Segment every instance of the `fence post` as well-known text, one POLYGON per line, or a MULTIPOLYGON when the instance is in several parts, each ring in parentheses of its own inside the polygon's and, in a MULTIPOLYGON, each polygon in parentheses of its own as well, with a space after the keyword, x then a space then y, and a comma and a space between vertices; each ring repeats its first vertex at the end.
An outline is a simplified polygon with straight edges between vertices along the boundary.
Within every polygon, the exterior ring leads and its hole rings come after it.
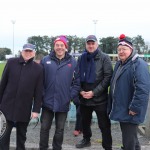
POLYGON ((145 136, 149 138, 150 136, 150 96, 149 98, 149 102, 147 110, 147 113, 145 127, 145 136))

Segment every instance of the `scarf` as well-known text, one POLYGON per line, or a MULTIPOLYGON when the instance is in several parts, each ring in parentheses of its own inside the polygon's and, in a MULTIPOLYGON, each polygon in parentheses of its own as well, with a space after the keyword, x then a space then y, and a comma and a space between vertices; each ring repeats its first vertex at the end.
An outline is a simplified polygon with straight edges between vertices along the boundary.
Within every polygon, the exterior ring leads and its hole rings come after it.
POLYGON ((95 65, 94 59, 96 55, 97 53, 98 55, 98 49, 95 49, 97 50, 92 53, 87 52, 87 50, 85 50, 85 51, 81 56, 80 67, 79 65, 80 69, 80 78, 81 82, 92 83, 94 83, 96 78, 95 68, 96 70, 95 65))

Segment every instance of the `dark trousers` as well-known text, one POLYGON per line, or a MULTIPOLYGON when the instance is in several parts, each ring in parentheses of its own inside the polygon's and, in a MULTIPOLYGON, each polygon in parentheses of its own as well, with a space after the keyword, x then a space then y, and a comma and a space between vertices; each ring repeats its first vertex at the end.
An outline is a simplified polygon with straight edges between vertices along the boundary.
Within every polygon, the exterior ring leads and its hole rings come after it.
POLYGON ((112 144, 111 127, 110 120, 109 120, 106 109, 103 110, 100 105, 96 106, 88 106, 80 105, 80 109, 82 117, 83 134, 83 138, 87 140, 88 141, 90 141, 90 139, 92 135, 91 127, 91 123, 92 115, 93 111, 95 111, 97 116, 98 121, 98 125, 101 131, 102 135, 102 145, 105 150, 112 150, 112 144))
POLYGON ((75 130, 80 131, 82 131, 82 119, 80 111, 80 105, 76 105, 76 117, 75 130))
POLYGON ((67 116, 67 112, 57 112, 55 113, 50 110, 49 110, 45 108, 42 109, 41 122, 40 138, 40 142, 39 144, 40 150, 47 150, 49 146, 48 147, 49 139, 49 132, 51 128, 52 122, 55 114, 55 125, 56 127, 52 145, 53 146, 53 150, 61 150, 62 148, 63 139, 64 133, 64 128, 67 116))
MULTIPOLYGON (((15 124, 16 128, 16 132, 17 130, 16 135, 17 136, 16 139, 17 137, 16 144, 16 150, 25 150, 25 148, 26 134, 27 130, 28 122, 16 122, 15 124)), ((10 135, 13 127, 14 127, 14 122, 10 121, 7 120, 7 128, 5 134, 0 141, 0 150, 9 150, 10 139, 10 135)))
POLYGON ((120 125, 122 133, 122 134, 123 150, 141 150, 141 147, 139 141, 138 142, 137 131, 138 125, 130 123, 124 123, 120 122, 120 125))

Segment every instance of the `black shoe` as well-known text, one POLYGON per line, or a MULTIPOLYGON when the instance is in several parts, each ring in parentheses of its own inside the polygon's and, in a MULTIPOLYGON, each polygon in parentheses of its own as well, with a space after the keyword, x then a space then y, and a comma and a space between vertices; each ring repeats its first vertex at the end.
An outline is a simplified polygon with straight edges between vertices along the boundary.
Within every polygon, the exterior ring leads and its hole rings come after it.
POLYGON ((77 145, 76 143, 76 148, 80 148, 89 147, 91 146, 91 142, 85 139, 81 140, 77 145))

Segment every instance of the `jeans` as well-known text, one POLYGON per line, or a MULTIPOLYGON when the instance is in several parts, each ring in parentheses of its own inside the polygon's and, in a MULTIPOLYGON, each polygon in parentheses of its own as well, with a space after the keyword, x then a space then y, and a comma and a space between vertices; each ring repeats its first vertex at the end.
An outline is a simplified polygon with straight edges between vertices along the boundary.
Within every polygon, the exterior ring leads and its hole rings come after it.
POLYGON ((130 123, 126 123, 120 122, 120 125, 122 133, 122 134, 123 150, 141 150, 141 148, 140 144, 138 140, 137 133, 137 129, 138 125, 130 123))
POLYGON ((53 146, 53 150, 61 150, 62 148, 63 139, 64 133, 64 128, 67 116, 67 112, 58 112, 54 113, 54 112, 45 108, 42 109, 41 121, 40 138, 40 142, 39 144, 40 150, 47 150, 49 146, 48 147, 49 139, 49 132, 51 128, 52 122, 55 115, 55 125, 56 127, 52 145, 53 146))
MULTIPOLYGON (((17 138, 16 143, 16 150, 25 150, 25 148, 26 134, 27 130, 28 122, 16 122, 16 125, 15 123, 17 133, 16 134, 17 138)), ((7 128, 5 134, 0 141, 0 150, 9 150, 10 139, 10 135, 13 127, 14 127, 14 122, 10 121, 7 120, 7 128)))
POLYGON ((102 109, 100 105, 96 106, 90 106, 80 105, 81 116, 82 116, 83 138, 87 140, 88 141, 90 141, 90 139, 92 135, 91 126, 92 112, 95 111, 97 116, 98 121, 98 125, 101 131, 102 135, 102 145, 105 150, 112 150, 112 143, 111 128, 111 124, 109 119, 107 113, 106 109, 102 109))

